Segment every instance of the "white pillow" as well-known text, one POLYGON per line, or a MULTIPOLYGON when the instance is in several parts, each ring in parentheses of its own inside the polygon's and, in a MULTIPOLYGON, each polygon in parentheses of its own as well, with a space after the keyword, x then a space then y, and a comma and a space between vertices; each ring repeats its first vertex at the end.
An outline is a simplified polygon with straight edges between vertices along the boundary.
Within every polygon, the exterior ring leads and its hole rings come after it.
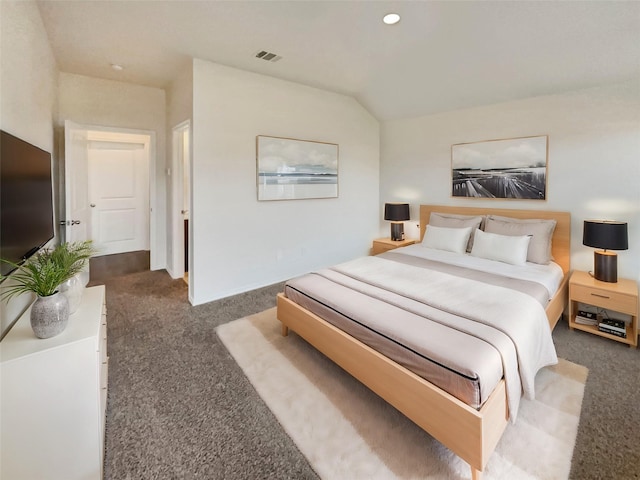
POLYGON ((529 235, 519 236, 511 236, 503 235, 476 230, 474 238, 474 243, 470 255, 487 259, 499 261, 515 265, 526 265, 528 248, 531 238, 529 235))
POLYGON ((428 224, 426 229, 422 244, 425 247, 434 249, 443 250, 459 253, 466 253, 467 244, 473 227, 455 228, 438 227, 428 224))
POLYGON ((471 227, 472 229, 466 251, 470 253, 472 246, 474 233, 477 228, 483 229, 484 216, 473 216, 443 213, 435 212, 431 212, 428 224, 439 227, 454 228, 458 228, 471 227))

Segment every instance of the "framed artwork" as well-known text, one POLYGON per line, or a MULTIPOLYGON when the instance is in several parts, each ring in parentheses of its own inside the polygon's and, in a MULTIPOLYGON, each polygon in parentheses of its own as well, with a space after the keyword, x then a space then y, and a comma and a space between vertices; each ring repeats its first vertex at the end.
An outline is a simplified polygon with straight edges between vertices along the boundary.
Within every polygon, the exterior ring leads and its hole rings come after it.
POLYGON ((457 197, 545 200, 548 153, 548 135, 486 141, 452 145, 451 153, 452 175, 452 196, 457 197))
POLYGON ((319 198, 333 198, 338 197, 338 144, 267 136, 256 136, 257 165, 257 193, 259 201, 270 200, 306 199, 319 198))

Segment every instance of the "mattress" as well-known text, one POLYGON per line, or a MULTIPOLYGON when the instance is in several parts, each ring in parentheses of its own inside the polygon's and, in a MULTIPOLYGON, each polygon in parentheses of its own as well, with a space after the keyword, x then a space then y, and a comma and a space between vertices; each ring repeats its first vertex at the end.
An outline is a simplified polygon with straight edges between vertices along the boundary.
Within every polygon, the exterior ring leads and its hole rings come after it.
MULTIPOLYGON (((519 361, 527 347, 520 347, 513 342, 513 336, 533 337, 535 345, 531 349, 543 352, 542 356, 533 360, 533 374, 543 366, 557 361, 543 307, 550 299, 549 279, 532 281, 527 273, 518 278, 493 271, 491 267, 470 268, 460 264, 462 259, 441 258, 421 251, 398 249, 378 256, 365 258, 308 274, 288 281, 284 292, 288 298, 476 409, 482 406, 506 372, 514 368, 504 366, 515 362, 515 371, 520 369, 519 361), (501 297, 512 304, 514 298, 531 300, 523 303, 535 303, 544 315, 543 325, 536 325, 533 330, 515 334, 483 320, 483 314, 468 314, 474 307, 459 308, 460 299, 481 294, 488 288, 498 305, 501 297), (366 273, 373 263, 375 269, 385 267, 377 275, 366 273), (441 287, 450 290, 441 296, 432 294, 441 287), (460 291, 452 292, 449 285, 459 285, 460 291), (427 299, 423 298, 422 291, 428 291, 427 299), (441 300, 430 301, 431 296, 441 300)), ((510 407, 514 419, 521 392, 532 380, 511 380, 511 396, 510 407)), ((508 323, 520 323, 520 314, 511 308, 510 318, 504 319, 508 323)))

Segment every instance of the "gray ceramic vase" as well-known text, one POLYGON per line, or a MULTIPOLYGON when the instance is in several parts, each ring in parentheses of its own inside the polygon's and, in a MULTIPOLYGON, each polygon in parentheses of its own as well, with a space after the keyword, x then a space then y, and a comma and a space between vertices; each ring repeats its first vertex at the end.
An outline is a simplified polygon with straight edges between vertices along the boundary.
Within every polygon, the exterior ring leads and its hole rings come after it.
POLYGON ((45 297, 38 296, 31 309, 30 319, 32 329, 37 337, 43 339, 49 338, 58 335, 66 328, 69 317, 69 305, 67 297, 61 293, 57 292, 55 294, 45 297))

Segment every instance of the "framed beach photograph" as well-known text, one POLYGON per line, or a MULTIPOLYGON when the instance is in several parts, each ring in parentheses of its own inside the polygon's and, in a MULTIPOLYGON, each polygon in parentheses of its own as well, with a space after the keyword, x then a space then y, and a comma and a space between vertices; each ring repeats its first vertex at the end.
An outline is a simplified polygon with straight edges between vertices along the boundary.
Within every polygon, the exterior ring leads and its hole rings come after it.
POLYGON ((329 198, 338 197, 338 144, 267 136, 256 136, 257 164, 257 193, 259 201, 274 200, 329 198))
POLYGON ((548 154, 548 135, 486 141, 452 145, 451 152, 452 174, 452 196, 457 197, 546 200, 546 185, 548 154))

